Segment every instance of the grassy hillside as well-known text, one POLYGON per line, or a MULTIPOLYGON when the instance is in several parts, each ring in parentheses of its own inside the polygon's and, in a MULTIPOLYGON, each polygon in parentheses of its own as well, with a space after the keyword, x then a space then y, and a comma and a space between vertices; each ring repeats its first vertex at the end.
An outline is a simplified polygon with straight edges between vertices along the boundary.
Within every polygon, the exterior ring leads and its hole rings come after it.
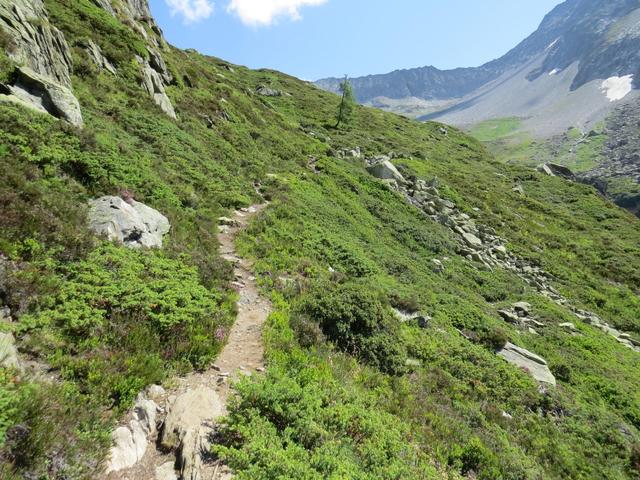
MULTIPOLYGON (((255 259, 258 279, 276 306, 265 333, 269 368, 264 375, 243 380, 216 450, 245 479, 401 479, 450 478, 511 479, 622 479, 640 476, 640 355, 578 319, 506 270, 488 270, 459 254, 452 231, 426 217, 365 171, 363 160, 340 158, 339 150, 358 146, 368 156, 394 151, 396 164, 406 176, 439 181, 441 193, 481 224, 494 229, 520 257, 554 275, 554 286, 576 305, 597 313, 610 323, 640 339, 640 252, 638 219, 599 197, 592 188, 537 174, 528 168, 497 162, 479 142, 456 130, 359 107, 354 125, 338 130, 332 128, 339 98, 296 79, 273 71, 253 71, 212 58, 171 48, 162 54, 177 81, 167 89, 178 115, 177 122, 164 115, 141 89, 134 55, 146 55, 142 38, 87 0, 47 0, 50 16, 72 45, 91 37, 117 66, 118 76, 96 70, 80 47, 74 47, 74 90, 81 104, 86 128, 74 129, 47 116, 0 103, 0 202, 1 300, 11 307, 16 322, 1 327, 15 331, 21 351, 37 365, 38 379, 0 369, 0 473, 3 478, 95 478, 107 450, 110 429, 144 386, 211 363, 223 345, 218 335, 233 322, 235 295, 229 285, 232 269, 217 256, 217 217, 257 201, 253 182, 260 182, 272 205, 241 238, 242 253, 255 259), (168 216, 173 226, 163 251, 131 251, 91 237, 86 226, 86 201, 92 197, 126 192, 168 216), (546 358, 559 386, 542 389, 530 376, 494 355, 495 346, 507 339, 546 358), (496 310, 522 300, 528 301, 544 325, 535 336, 502 321, 496 310), (432 317, 426 328, 397 320, 391 308, 418 310, 432 317), (261 84, 283 92, 278 98, 255 94, 261 84), (580 335, 571 335, 559 324, 573 321, 580 335), (433 258, 444 262, 444 272, 434 268, 433 258)), ((2 55, 3 74, 12 67, 2 55)))

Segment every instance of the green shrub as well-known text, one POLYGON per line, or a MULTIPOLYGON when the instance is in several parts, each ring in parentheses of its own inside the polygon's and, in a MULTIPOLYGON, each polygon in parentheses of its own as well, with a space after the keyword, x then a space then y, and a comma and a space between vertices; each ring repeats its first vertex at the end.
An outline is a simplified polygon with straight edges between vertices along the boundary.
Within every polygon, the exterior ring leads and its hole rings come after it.
POLYGON ((499 351, 506 345, 509 340, 509 334, 504 328, 498 327, 491 327, 490 329, 481 333, 480 342, 489 348, 493 351, 499 351))
POLYGON ((200 284, 197 270, 177 260, 168 258, 159 251, 132 250, 105 242, 84 260, 62 267, 59 276, 59 289, 41 302, 42 308, 36 313, 21 317, 22 328, 29 331, 33 347, 47 356, 53 365, 63 369, 66 379, 79 382, 96 394, 112 399, 117 404, 127 404, 144 385, 161 381, 167 366, 186 364, 198 368, 213 359, 222 346, 221 339, 216 337, 216 329, 227 327, 231 311, 220 294, 210 291, 200 284))
POLYGON ((403 372, 406 358, 406 349, 399 335, 398 323, 392 315, 388 307, 383 301, 381 294, 368 284, 351 282, 337 286, 321 285, 306 298, 301 308, 302 312, 318 323, 325 335, 344 351, 357 355, 365 361, 387 372, 403 372))

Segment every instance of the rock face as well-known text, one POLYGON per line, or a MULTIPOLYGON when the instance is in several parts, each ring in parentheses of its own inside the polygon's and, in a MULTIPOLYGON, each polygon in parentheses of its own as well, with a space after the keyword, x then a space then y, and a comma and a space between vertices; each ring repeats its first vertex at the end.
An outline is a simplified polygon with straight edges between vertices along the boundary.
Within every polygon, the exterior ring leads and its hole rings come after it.
POLYGON ((105 235, 109 240, 121 242, 127 247, 136 248, 144 247, 151 248, 161 248, 163 236, 170 231, 170 225, 168 219, 157 211, 139 202, 133 200, 129 204, 119 197, 105 196, 90 202, 89 223, 90 228, 98 235, 105 235))
POLYGON ((127 426, 122 426, 116 429, 112 435, 113 447, 111 448, 109 460, 107 466, 106 473, 117 472, 131 467, 143 458, 148 446, 148 439, 156 433, 156 415, 157 405, 153 401, 148 399, 144 394, 140 394, 133 411, 133 417, 127 426))
POLYGON ((14 84, 8 86, 9 100, 17 102, 64 120, 75 126, 82 126, 83 122, 79 104, 71 90, 26 67, 18 67, 15 72, 14 84))
POLYGON ((607 139, 598 165, 591 170, 579 174, 580 180, 593 185, 602 193, 610 197, 619 205, 640 216, 640 195, 638 185, 640 181, 640 96, 633 100, 625 103, 616 108, 608 118, 604 132, 607 139), (618 185, 630 185, 622 188, 618 185))
POLYGON ((498 351, 498 355, 502 357, 510 363, 524 369, 534 377, 539 382, 556 385, 556 380, 549 369, 545 360, 537 355, 527 350, 517 346, 511 343, 507 343, 502 350, 498 351))
POLYGON ((91 40, 87 40, 83 46, 92 60, 100 69, 105 70, 112 74, 116 75, 117 71, 113 65, 103 54, 101 49, 96 43, 91 40))
POLYGON ((28 105, 62 119, 76 126, 82 126, 82 118, 79 104, 71 90, 71 77, 72 63, 70 51, 64 36, 59 30, 48 23, 48 16, 42 0, 0 0, 0 27, 11 36, 13 46, 8 52, 9 57, 19 66, 12 84, 2 87, 2 98, 28 105))
POLYGON ((223 406, 215 390, 211 388, 201 387, 186 392, 178 397, 170 407, 164 423, 160 439, 161 446, 166 449, 178 449, 178 461, 180 468, 181 478, 188 480, 201 480, 201 474, 203 461, 202 453, 209 451, 210 445, 209 437, 212 429, 206 422, 219 417, 223 415, 223 406))
POLYGON ((166 93, 164 79, 163 77, 164 73, 153 68, 149 61, 138 58, 138 62, 141 64, 143 79, 142 86, 155 102, 162 110, 166 114, 173 119, 177 118, 174 108, 169 98, 166 93))

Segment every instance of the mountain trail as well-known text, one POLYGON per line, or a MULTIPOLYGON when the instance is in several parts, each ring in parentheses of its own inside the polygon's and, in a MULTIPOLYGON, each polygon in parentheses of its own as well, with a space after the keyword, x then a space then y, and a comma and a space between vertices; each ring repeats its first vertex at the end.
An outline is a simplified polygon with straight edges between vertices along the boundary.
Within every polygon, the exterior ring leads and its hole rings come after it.
POLYGON ((128 418, 132 419, 127 426, 119 428, 126 434, 129 430, 132 441, 124 451, 116 451, 126 445, 118 445, 117 436, 108 468, 114 463, 114 458, 138 455, 139 460, 132 466, 107 473, 104 480, 222 480, 232 478, 230 470, 207 453, 215 434, 215 420, 227 413, 227 402, 231 392, 233 381, 244 375, 264 371, 264 348, 262 342, 262 327, 272 309, 271 302, 260 295, 252 269, 252 262, 237 255, 235 241, 237 234, 247 227, 251 219, 264 210, 269 203, 262 203, 236 211, 232 217, 223 220, 218 236, 221 257, 234 265, 235 280, 232 284, 239 294, 237 318, 228 336, 228 341, 214 364, 207 371, 195 372, 169 381, 167 389, 152 387, 142 394, 128 418), (141 447, 140 442, 140 429, 144 435, 141 447), (152 411, 145 411, 150 403, 152 411))

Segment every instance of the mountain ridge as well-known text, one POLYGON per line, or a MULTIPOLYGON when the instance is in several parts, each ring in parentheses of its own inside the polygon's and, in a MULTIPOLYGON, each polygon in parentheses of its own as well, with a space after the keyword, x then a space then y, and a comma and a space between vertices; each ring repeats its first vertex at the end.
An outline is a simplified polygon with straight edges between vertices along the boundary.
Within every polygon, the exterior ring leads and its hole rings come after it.
MULTIPOLYGON (((640 15, 640 3, 636 0, 618 0, 603 3, 596 0, 567 0, 553 9, 542 21, 537 30, 503 56, 479 66, 447 70, 440 70, 433 67, 399 70, 386 74, 381 74, 351 79, 357 99, 365 104, 379 97, 395 99, 411 96, 429 100, 447 100, 464 97, 513 68, 525 64, 538 55, 546 54, 542 64, 526 73, 527 81, 534 81, 546 72, 565 69, 575 62, 579 63, 578 71, 572 81, 570 91, 575 90, 595 79, 606 79, 613 76, 634 75, 634 87, 638 88, 640 69, 640 38, 635 17, 640 15), (605 33, 618 25, 617 37, 605 33), (625 25, 626 20, 631 20, 631 25, 625 25), (443 85, 445 78, 447 85, 443 85)), ((319 87, 335 92, 340 80, 329 78, 316 81, 319 87)))

